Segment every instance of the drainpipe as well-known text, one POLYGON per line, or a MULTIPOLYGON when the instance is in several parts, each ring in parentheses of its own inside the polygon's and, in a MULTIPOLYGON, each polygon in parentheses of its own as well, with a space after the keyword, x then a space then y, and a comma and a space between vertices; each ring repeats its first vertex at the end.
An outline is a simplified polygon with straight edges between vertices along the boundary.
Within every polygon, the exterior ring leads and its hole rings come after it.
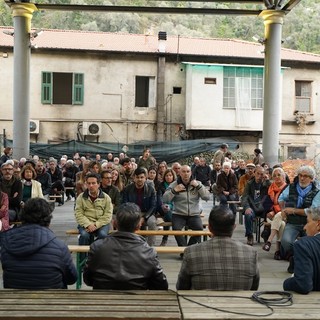
POLYGON ((166 132, 164 123, 165 121, 165 112, 166 108, 165 97, 165 70, 166 62, 165 57, 167 36, 166 32, 159 31, 158 36, 158 47, 159 55, 158 59, 157 80, 157 117, 156 122, 157 120, 156 135, 156 141, 166 141, 166 132))

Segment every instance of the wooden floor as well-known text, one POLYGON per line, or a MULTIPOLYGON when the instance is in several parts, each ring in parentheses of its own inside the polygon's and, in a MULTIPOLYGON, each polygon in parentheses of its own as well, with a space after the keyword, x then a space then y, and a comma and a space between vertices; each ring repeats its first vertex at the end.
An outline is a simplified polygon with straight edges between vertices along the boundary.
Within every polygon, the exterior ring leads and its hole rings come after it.
MULTIPOLYGON (((282 286, 283 280, 290 276, 286 271, 288 264, 286 261, 277 261, 273 260, 273 256, 275 249, 273 244, 269 253, 261 250, 262 244, 254 244, 254 247, 258 250, 260 273, 261 277, 259 290, 282 290, 282 286)), ((65 231, 76 227, 73 210, 74 205, 74 201, 70 201, 59 207, 57 206, 53 214, 54 217, 52 221, 51 228, 56 234, 60 238, 68 244, 77 244, 77 236, 66 236, 65 231)), ((175 290, 175 286, 179 269, 180 271, 181 260, 179 255, 169 254, 161 254, 159 257, 161 264, 168 279, 169 284, 169 288, 175 290)), ((246 242, 244 235, 244 225, 238 225, 234 233, 234 238, 244 243, 246 242)), ((203 211, 206 217, 208 215, 212 206, 212 201, 203 202, 203 211)), ((169 237, 168 245, 175 246, 176 244, 174 237, 169 237)), ((157 236, 157 240, 156 244, 158 247, 161 241, 161 236, 157 236)), ((84 284, 81 289, 89 289, 84 284)), ((0 273, 2 279, 2 271, 0 267, 0 273)), ((0 288, 2 288, 2 280, 0 283, 0 288)), ((75 285, 68 287, 74 289, 75 285)))

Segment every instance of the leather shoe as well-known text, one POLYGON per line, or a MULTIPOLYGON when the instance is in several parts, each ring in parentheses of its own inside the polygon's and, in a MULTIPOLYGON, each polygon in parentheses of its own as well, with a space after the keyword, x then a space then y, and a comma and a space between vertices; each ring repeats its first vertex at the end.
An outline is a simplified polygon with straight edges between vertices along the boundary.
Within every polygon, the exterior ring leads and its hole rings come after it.
POLYGON ((253 236, 251 235, 247 237, 247 244, 251 246, 253 245, 253 236))

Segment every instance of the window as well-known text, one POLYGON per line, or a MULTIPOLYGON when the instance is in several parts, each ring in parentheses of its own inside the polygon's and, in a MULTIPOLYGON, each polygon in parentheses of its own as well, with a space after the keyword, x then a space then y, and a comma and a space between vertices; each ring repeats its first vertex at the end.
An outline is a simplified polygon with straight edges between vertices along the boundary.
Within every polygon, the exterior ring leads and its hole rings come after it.
POLYGON ((43 104, 58 104, 79 105, 83 105, 84 87, 84 75, 79 73, 66 73, 46 72, 42 72, 42 85, 41 100, 43 104))
POLYGON ((140 76, 136 76, 135 83, 135 107, 155 107, 155 77, 140 76))
POLYGON ((246 109, 263 109, 263 68, 237 67, 224 67, 223 72, 224 72, 223 87, 223 108, 236 108, 237 104, 241 99, 240 103, 244 103, 243 94, 247 97, 245 104, 246 109))
POLYGON ((311 113, 311 82, 309 81, 295 81, 295 111, 307 113, 311 113))
POLYGON ((173 94, 181 94, 182 88, 180 87, 173 87, 173 94))
POLYGON ((306 159, 306 147, 288 147, 288 158, 295 159, 306 159))

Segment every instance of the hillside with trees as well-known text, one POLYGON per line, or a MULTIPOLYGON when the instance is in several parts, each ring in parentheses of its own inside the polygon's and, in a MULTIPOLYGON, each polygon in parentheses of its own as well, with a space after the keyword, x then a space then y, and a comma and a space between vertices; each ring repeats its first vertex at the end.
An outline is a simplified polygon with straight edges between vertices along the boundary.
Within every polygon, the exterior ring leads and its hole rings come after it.
MULTIPOLYGON (((121 32, 141 34, 156 34, 160 31, 165 31, 170 35, 177 35, 191 37, 216 38, 232 38, 253 41, 251 37, 256 34, 263 38, 264 30, 263 21, 260 17, 250 16, 210 15, 176 15, 124 13, 89 12, 74 12, 51 11, 34 12, 32 27, 37 28, 62 29, 95 31, 114 32, 121 32)), ((309 52, 320 53, 320 1, 310 0, 302 0, 285 18, 283 29, 283 47, 309 52)), ((203 6, 202 2, 168 1, 126 0, 39 0, 35 3, 48 3, 102 5, 148 5, 152 4, 156 6, 203 6)), ((13 25, 10 8, 4 2, 0 2, 0 25, 9 26, 13 25)), ((208 2, 205 6, 216 8, 235 8, 236 5, 208 2)), ((238 4, 238 8, 252 8, 250 4, 238 4)))

